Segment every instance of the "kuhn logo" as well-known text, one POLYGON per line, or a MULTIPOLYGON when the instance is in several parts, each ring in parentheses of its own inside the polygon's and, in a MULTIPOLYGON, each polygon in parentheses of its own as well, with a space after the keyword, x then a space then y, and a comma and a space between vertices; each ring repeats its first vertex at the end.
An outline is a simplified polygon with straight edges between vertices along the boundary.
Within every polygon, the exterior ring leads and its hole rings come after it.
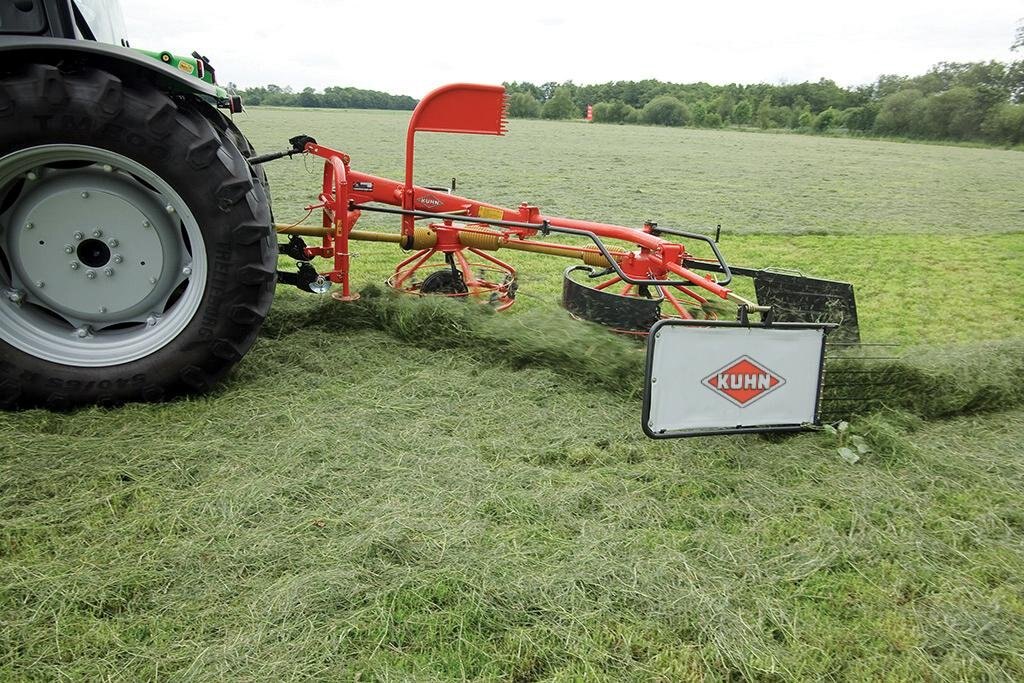
POLYGON ((442 205, 442 201, 435 197, 427 195, 427 196, 418 197, 417 202, 423 206, 430 208, 434 208, 438 207, 442 205))
POLYGON ((786 383, 785 379, 758 363, 748 356, 742 356, 704 378, 702 384, 739 406, 745 407, 786 383))

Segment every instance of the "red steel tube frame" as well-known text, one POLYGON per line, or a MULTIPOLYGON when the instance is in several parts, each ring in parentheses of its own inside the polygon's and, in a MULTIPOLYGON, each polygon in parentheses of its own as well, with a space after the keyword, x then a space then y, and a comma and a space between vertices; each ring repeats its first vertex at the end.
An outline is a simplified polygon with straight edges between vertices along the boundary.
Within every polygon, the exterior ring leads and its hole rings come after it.
MULTIPOLYGON (((323 246, 307 248, 307 256, 334 258, 334 268, 326 274, 331 281, 341 285, 340 300, 349 300, 356 297, 351 293, 349 235, 361 215, 358 210, 350 210, 350 206, 371 203, 379 203, 411 210, 451 214, 453 219, 467 222, 466 230, 479 230, 479 225, 472 225, 473 217, 539 225, 546 223, 552 227, 588 231, 601 238, 632 244, 637 249, 626 255, 618 265, 633 279, 663 279, 670 273, 722 299, 730 298, 731 290, 682 266, 688 253, 683 245, 652 234, 647 230, 590 221, 542 215, 538 207, 523 203, 516 209, 507 208, 392 180, 351 169, 349 155, 317 143, 308 143, 304 151, 324 160, 323 182, 318 204, 308 207, 323 210, 323 226, 331 230, 323 239, 323 246)), ((515 226, 502 227, 503 239, 524 241, 538 233, 537 229, 515 226)), ((415 216, 403 216, 403 234, 410 238, 415 216)), ((407 167, 406 176, 411 175, 411 168, 407 167)), ((411 167, 411 155, 406 164, 411 167)))

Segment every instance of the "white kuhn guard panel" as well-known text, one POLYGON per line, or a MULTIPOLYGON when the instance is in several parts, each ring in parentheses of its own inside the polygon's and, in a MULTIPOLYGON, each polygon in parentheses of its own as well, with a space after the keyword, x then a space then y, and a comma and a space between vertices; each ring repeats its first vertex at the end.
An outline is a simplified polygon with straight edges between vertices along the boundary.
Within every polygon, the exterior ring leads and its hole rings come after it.
POLYGON ((825 332, 822 327, 778 325, 767 327, 744 327, 732 324, 694 323, 681 324, 674 321, 660 324, 653 331, 649 342, 647 380, 644 409, 644 429, 654 438, 728 432, 797 429, 817 422, 825 332))

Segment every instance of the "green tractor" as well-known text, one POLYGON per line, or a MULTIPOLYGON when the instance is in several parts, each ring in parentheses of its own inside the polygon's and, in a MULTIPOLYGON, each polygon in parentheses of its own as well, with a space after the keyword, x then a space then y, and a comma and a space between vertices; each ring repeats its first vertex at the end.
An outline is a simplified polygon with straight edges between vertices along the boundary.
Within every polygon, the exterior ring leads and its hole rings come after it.
POLYGON ((197 53, 190 57, 130 49, 117 3, 112 0, 5 0, 0 6, 0 407, 58 407, 159 399, 208 388, 226 374, 253 344, 274 295, 277 248, 265 175, 246 161, 254 150, 229 117, 241 108, 239 100, 217 85, 209 61, 197 53))

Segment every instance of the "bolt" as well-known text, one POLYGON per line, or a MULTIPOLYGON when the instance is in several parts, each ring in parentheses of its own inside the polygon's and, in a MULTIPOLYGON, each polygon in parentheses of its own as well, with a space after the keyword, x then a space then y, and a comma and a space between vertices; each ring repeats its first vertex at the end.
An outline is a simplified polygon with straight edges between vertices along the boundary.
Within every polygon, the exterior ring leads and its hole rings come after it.
POLYGON ((82 191, 81 196, 83 199, 87 199, 89 197, 89 193, 87 192, 83 192, 82 191))
POLYGON ((43 288, 45 284, 43 281, 35 281, 35 286, 38 288, 43 288))
POLYGON ((102 236, 102 231, 100 228, 96 228, 92 233, 93 238, 98 238, 102 236))
POLYGON ((152 315, 148 317, 147 316, 146 323, 148 326, 155 326, 157 322, 157 318, 152 315))
POLYGON ((89 279, 93 279, 96 277, 96 273, 92 270, 88 270, 86 273, 86 277, 89 279))
POLYGON ((114 275, 114 271, 113 269, 108 267, 104 269, 104 274, 108 277, 110 277, 114 275))
POLYGON ((655 383, 657 383, 657 378, 652 378, 651 380, 652 384, 655 383))
POLYGON ((32 171, 29 171, 26 176, 29 181, 33 181, 38 179, 38 174, 32 171))
POLYGON ((84 234, 80 231, 76 231, 73 235, 73 236, 76 241, 80 241, 84 238, 84 234))
POLYGON ((103 306, 100 306, 98 310, 100 314, 104 314, 107 312, 107 308, 103 306))
POLYGON ((106 172, 110 172, 114 171, 112 166, 108 164, 104 164, 101 168, 106 172))
POLYGON ((190 277, 192 273, 192 271, 191 267, 187 266, 183 268, 182 273, 185 277, 190 277))
POLYGON ((70 268, 73 270, 77 270, 80 266, 80 264, 76 261, 74 261, 70 263, 70 268))
POLYGON ((87 337, 90 333, 90 329, 88 325, 80 327, 76 331, 78 338, 83 338, 87 337))
POLYGON ((116 239, 111 239, 107 242, 109 247, 114 248, 115 248, 119 245, 119 241, 116 239))
POLYGON ((25 224, 25 229, 27 230, 31 230, 34 228, 34 224, 30 222, 29 222, 25 224))
POLYGON ((64 249, 65 253, 70 254, 74 253, 75 250, 73 246, 69 244, 65 244, 64 249))
POLYGON ((155 277, 150 277, 149 280, 150 284, 156 284, 157 280, 157 278, 155 277))
POLYGON ((172 214, 176 211, 175 210, 174 208, 171 204, 167 204, 165 207, 166 212, 172 214))
POLYGON ((152 227, 150 222, 147 220, 146 219, 143 223, 143 227, 146 228, 150 228, 152 227))
POLYGON ((10 290, 8 293, 8 297, 9 301, 15 304, 19 305, 23 302, 24 298, 23 292, 16 290, 10 290))
POLYGON ((123 262, 123 257, 119 254, 115 254, 113 257, 113 261, 118 264, 119 264, 123 262))

